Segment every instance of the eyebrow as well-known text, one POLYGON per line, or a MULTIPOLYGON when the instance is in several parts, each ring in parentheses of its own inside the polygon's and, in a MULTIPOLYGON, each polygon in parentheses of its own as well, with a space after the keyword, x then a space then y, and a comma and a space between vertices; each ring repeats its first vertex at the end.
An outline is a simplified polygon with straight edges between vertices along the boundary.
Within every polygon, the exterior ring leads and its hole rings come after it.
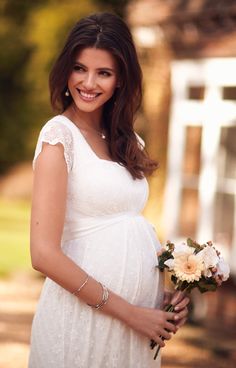
MULTIPOLYGON (((104 70, 108 71, 115 72, 115 70, 111 68, 107 67, 101 67, 103 68, 98 68, 95 70, 104 70)), ((78 61, 75 61, 75 64, 79 64, 81 66, 85 68, 87 68, 85 65, 78 61)))

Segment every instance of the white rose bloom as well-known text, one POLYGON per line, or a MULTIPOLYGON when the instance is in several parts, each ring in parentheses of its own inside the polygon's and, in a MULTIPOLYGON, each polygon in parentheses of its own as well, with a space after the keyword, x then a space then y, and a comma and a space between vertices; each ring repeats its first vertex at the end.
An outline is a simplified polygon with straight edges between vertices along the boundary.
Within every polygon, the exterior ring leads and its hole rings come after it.
POLYGON ((213 274, 212 273, 210 269, 206 269, 206 267, 203 272, 203 274, 204 276, 209 278, 212 277, 213 274))
POLYGON ((217 267, 217 271, 216 273, 217 275, 221 275, 222 276, 222 280, 225 281, 229 278, 230 270, 229 266, 225 261, 222 256, 221 258, 220 256, 219 261, 216 267, 217 267))
POLYGON ((203 250, 198 253, 198 256, 202 258, 202 260, 204 263, 206 269, 208 269, 216 266, 219 260, 219 258, 217 254, 215 249, 211 246, 206 246, 203 250))
POLYGON ((175 245, 174 251, 173 254, 174 256, 178 256, 180 254, 193 254, 193 253, 195 249, 191 247, 189 247, 186 243, 183 243, 175 245))
POLYGON ((164 264, 171 270, 173 270, 174 264, 174 259, 169 259, 165 261, 164 264))

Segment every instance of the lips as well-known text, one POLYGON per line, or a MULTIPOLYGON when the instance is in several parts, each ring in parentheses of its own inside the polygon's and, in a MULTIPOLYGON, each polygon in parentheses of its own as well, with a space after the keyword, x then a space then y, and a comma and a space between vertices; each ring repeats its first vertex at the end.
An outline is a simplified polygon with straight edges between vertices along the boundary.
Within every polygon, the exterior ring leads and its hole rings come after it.
POLYGON ((86 101, 92 101, 98 97, 101 93, 89 93, 81 90, 77 88, 77 90, 82 99, 86 101))

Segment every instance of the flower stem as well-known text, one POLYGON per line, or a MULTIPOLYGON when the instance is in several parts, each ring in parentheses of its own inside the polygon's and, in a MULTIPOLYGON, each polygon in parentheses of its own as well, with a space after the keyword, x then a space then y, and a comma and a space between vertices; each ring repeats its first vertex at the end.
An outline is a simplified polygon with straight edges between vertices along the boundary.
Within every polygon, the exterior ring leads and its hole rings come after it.
MULTIPOLYGON (((165 307, 165 311, 169 312, 173 312, 174 310, 174 305, 170 304, 169 304, 165 307)), ((155 361, 159 353, 160 349, 160 344, 157 348, 156 352, 154 356, 154 359, 155 361)), ((158 344, 153 340, 152 339, 150 345, 151 349, 155 349, 153 348, 158 344)), ((162 340, 165 340, 164 337, 160 336, 162 340)))

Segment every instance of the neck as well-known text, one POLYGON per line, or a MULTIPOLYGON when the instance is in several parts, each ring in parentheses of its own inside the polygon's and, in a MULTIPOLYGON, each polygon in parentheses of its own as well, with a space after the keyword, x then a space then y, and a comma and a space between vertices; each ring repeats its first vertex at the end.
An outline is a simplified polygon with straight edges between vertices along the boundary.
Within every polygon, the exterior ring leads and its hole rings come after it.
POLYGON ((97 110, 90 113, 81 111, 74 104, 73 103, 69 109, 68 108, 68 113, 73 121, 78 124, 80 123, 89 128, 94 129, 98 131, 102 131, 102 110, 97 111, 97 110))

